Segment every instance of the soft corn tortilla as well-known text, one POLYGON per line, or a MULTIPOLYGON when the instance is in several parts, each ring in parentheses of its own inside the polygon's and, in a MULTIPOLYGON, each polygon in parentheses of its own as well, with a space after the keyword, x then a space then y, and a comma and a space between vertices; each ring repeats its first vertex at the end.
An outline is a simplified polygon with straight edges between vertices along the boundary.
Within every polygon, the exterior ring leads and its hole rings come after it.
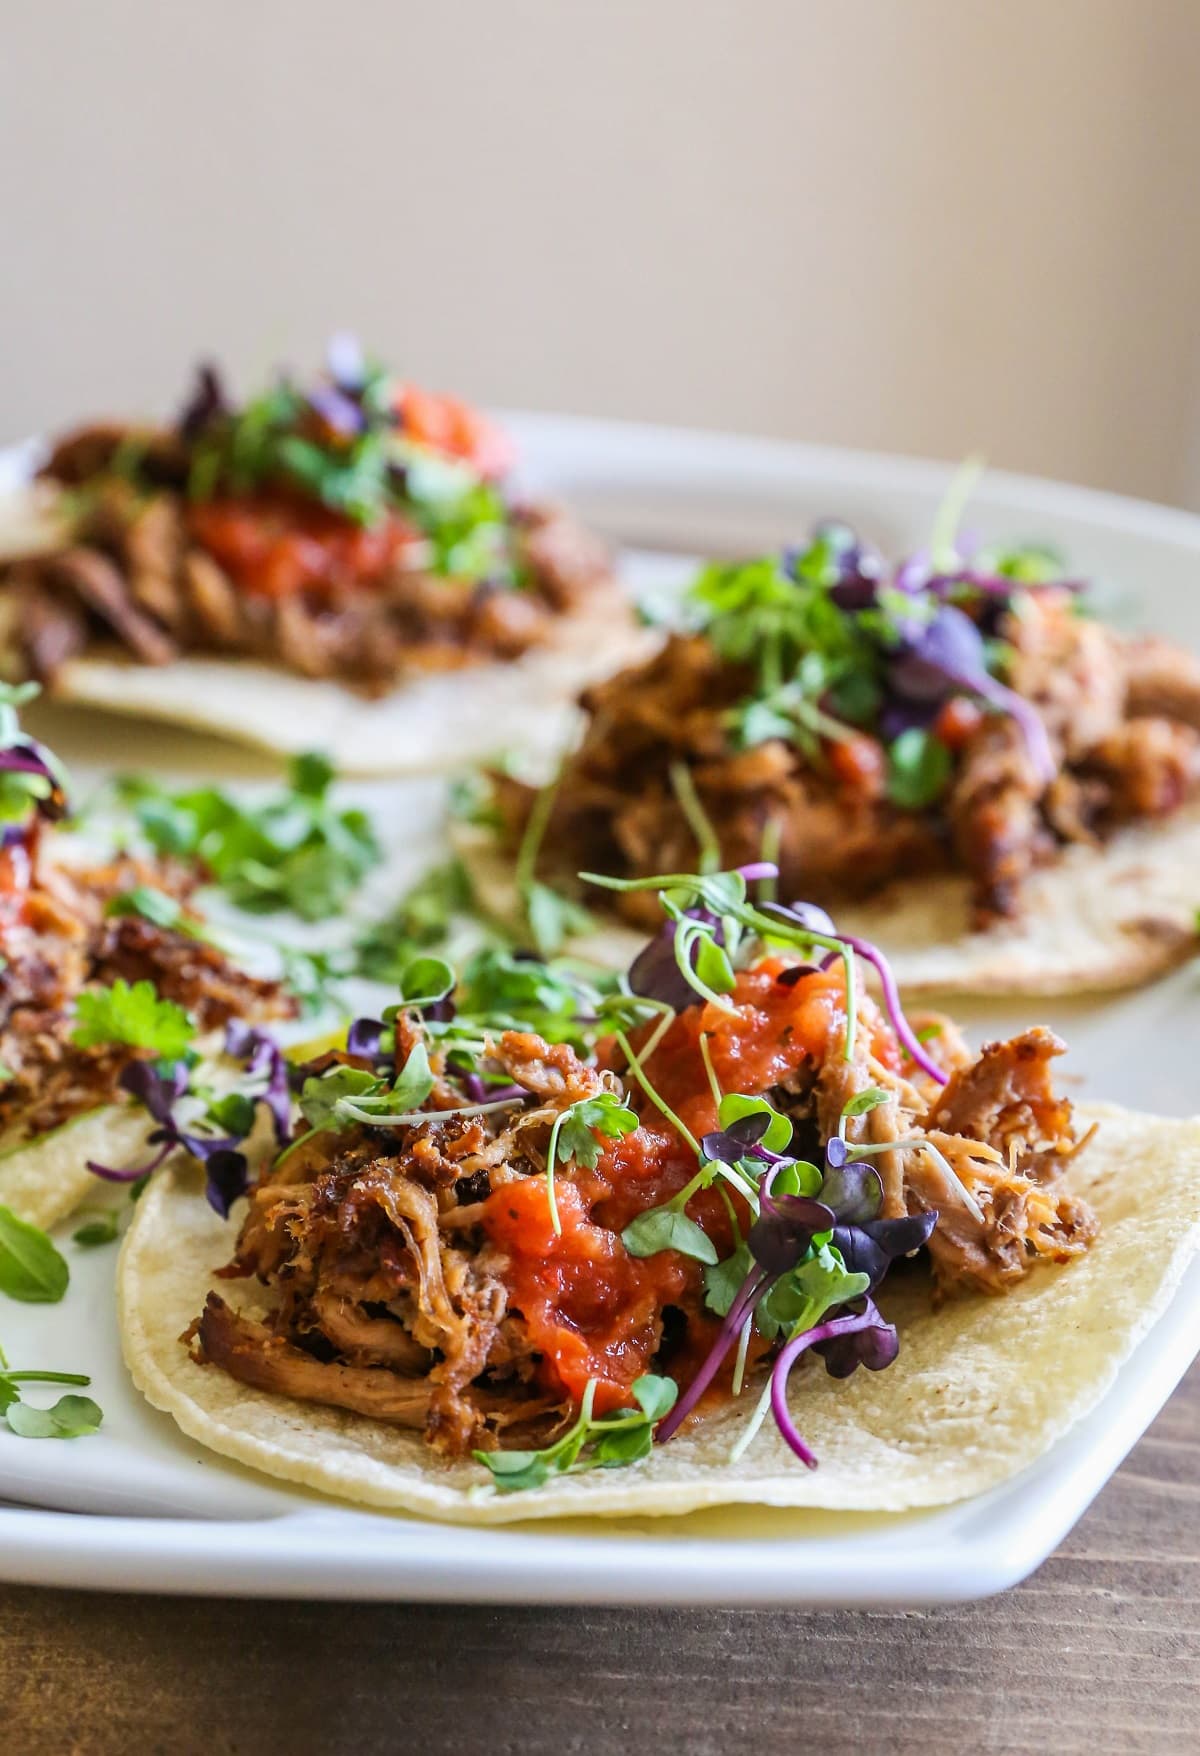
POLYGON ((114 1166, 138 1163, 152 1152, 145 1143, 154 1123, 142 1107, 106 1105, 75 1118, 53 1130, 24 1141, 0 1145, 0 1202, 28 1222, 46 1230, 70 1215, 90 1195, 98 1195, 109 1186, 86 1168, 88 1159, 114 1166))
MULTIPOLYGON (((562 1516, 674 1514, 734 1502, 847 1510, 896 1511, 951 1502, 989 1489, 1027 1466, 1099 1402, 1125 1358, 1163 1313, 1200 1241, 1200 1121, 1176 1122, 1100 1107, 1080 1110, 1081 1122, 1100 1121, 1100 1133, 1074 1165, 1070 1183, 1095 1205, 1104 1229, 1090 1253, 1067 1266, 1040 1268, 1006 1297, 964 1297, 934 1313, 923 1277, 909 1275, 879 1302, 901 1329, 901 1355, 887 1371, 835 1381, 817 1366, 795 1373, 792 1410, 821 1463, 815 1472, 801 1467, 768 1422, 736 1467, 727 1458, 749 1406, 726 1406, 637 1465, 564 1477, 537 1489, 507 1495, 491 1487, 478 1464, 439 1462, 418 1436, 367 1418, 251 1390, 214 1367, 196 1365, 178 1338, 200 1312, 217 1267, 229 1259, 238 1227, 208 1210, 196 1177, 181 1170, 155 1181, 139 1204, 120 1257, 119 1308, 125 1358, 135 1382, 154 1406, 170 1414, 189 1437, 242 1464, 355 1502, 478 1525, 562 1516)), ((259 1315, 271 1302, 258 1284, 221 1282, 222 1296, 259 1315)))
POLYGON ((549 754, 574 737, 578 713, 574 697, 589 684, 645 657, 655 638, 629 619, 627 603, 613 590, 603 590, 577 612, 562 617, 550 643, 519 658, 415 677, 382 698, 366 698, 334 680, 309 678, 250 659, 186 655, 162 667, 142 665, 125 656, 85 656, 69 662, 55 677, 52 698, 146 719, 166 720, 288 756, 320 748, 343 774, 415 774, 448 771, 513 748, 549 754))
MULTIPOLYGON (((868 903, 839 907, 835 916, 838 929, 873 941, 888 957, 904 993, 1053 996, 1131 988, 1155 979, 1196 952, 1200 877, 1200 803, 1165 821, 1124 830, 1102 848, 1070 847, 1023 887, 1021 917, 983 932, 968 931, 968 884, 953 875, 898 882, 868 903)), ((501 921, 516 919, 516 897, 511 865, 484 832, 465 828, 454 835, 482 906, 501 921)), ((613 968, 626 968, 647 937, 604 910, 605 894, 597 889, 588 900, 595 912, 596 930, 571 942, 571 952, 613 968)))
MULTIPOLYGON (((157 1124, 140 1103, 125 1100, 92 1109, 45 1133, 23 1139, 18 1125, 0 1140, 0 1201, 28 1222, 46 1230, 69 1216, 90 1195, 96 1197, 111 1186, 86 1168, 88 1160, 119 1168, 136 1165, 152 1157, 155 1149, 147 1141, 157 1124)), ((244 1074, 239 1064, 222 1055, 217 1039, 209 1038, 199 1045, 204 1056, 195 1073, 196 1082, 222 1092, 234 1089, 244 1074)), ((245 1150, 253 1157, 270 1145, 260 1114, 245 1150)))

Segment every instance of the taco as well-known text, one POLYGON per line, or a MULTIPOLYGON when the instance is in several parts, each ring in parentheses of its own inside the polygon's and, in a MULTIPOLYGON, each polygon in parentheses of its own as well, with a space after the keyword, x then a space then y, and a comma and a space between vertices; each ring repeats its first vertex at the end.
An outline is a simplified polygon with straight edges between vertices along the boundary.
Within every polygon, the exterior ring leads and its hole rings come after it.
MULTIPOLYGON (((842 526, 824 525, 806 548, 702 570, 686 599, 691 631, 676 633, 655 656, 589 689, 582 741, 565 762, 543 825, 539 876, 572 895, 580 869, 630 877, 697 862, 733 866, 766 852, 780 864, 783 895, 803 895, 837 911, 840 923, 886 949, 905 989, 1052 994, 1132 985, 1158 975, 1194 950, 1200 831, 1200 663, 1160 639, 1123 637, 1090 614, 1088 593, 1048 551, 1006 548, 974 553, 944 542, 893 569, 842 526)), ((467 850, 492 908, 513 915, 512 855, 531 820, 536 790, 506 775, 496 776, 499 839, 474 836, 467 850)), ((641 892, 622 893, 609 920, 644 926, 652 906, 641 892)), ((619 964, 632 942, 618 937, 591 946, 619 964)))
POLYGON ((264 1073, 269 1056, 254 1022, 289 1016, 296 1008, 278 984, 240 971, 209 938, 191 899, 196 877, 170 861, 147 861, 120 854, 99 863, 84 860, 57 826, 66 809, 63 772, 50 752, 20 731, 15 711, 27 690, 0 689, 0 987, 0 1204, 42 1228, 64 1217, 104 1180, 131 1183, 179 1150, 203 1159, 229 1199, 244 1186, 248 1164, 241 1147, 255 1120, 250 1112, 242 1129, 213 1128, 199 1092, 237 1082, 247 1064, 264 1073))
POLYGON ((94 424, 61 438, 40 471, 47 520, 42 544, 30 552, 16 512, 12 543, 25 549, 0 566, 0 665, 10 678, 35 677, 62 699, 188 724, 288 754, 322 746, 344 771, 406 772, 449 767, 507 746, 561 740, 577 688, 627 660, 646 643, 617 588, 603 547, 560 508, 516 501, 505 485, 512 457, 505 435, 463 404, 396 381, 343 338, 331 348, 328 374, 308 390, 284 379, 242 407, 235 406, 214 369, 205 367, 178 422, 165 428, 94 424))
POLYGON ((125 1360, 139 1389, 194 1439, 246 1465, 359 1502, 477 1523, 577 1514, 664 1514, 733 1501, 882 1510, 937 1504, 981 1491, 1019 1471, 1098 1401, 1124 1358, 1162 1311, 1200 1240, 1200 1125, 1073 1108, 1052 1084, 1061 1041, 1038 1027, 972 1054, 948 1019, 905 1017, 877 949, 842 939, 818 910, 753 908, 743 872, 655 880, 669 917, 622 982, 592 989, 570 969, 485 949, 458 983, 440 960, 424 957, 406 973, 402 1003, 305 1067, 294 1136, 230 1220, 219 1220, 186 1170, 156 1181, 139 1203, 122 1251, 118 1293, 125 1360), (862 991, 861 960, 882 967, 882 1004, 862 991))

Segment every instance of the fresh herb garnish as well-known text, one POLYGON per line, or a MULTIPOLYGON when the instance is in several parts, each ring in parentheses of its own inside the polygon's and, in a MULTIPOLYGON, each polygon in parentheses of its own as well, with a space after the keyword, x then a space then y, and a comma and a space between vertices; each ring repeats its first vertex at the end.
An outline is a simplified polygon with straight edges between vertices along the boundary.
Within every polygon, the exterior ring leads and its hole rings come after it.
POLYGON ((101 1247, 115 1241, 120 1236, 119 1210, 112 1209, 97 1217, 87 1221, 72 1233, 72 1241, 81 1248, 92 1248, 101 1247))
POLYGON ((170 929, 198 937, 202 933, 197 923, 189 921, 181 903, 167 892, 150 885, 140 884, 113 896, 105 906, 105 915, 110 918, 136 916, 164 929, 170 929))
POLYGON ((118 797, 132 809, 143 836, 157 852, 197 861, 235 905, 249 912, 268 913, 289 910, 306 920, 317 921, 334 917, 381 856, 368 816, 357 808, 338 809, 329 797, 334 771, 325 757, 310 752, 291 761, 285 790, 259 803, 243 805, 222 790, 210 787, 170 793, 145 777, 125 777, 117 783, 118 797))
POLYGON ((405 968, 420 951, 447 943, 456 917, 473 913, 476 905, 472 885, 462 860, 453 859, 428 871, 390 914, 370 925, 355 942, 353 973, 384 983, 398 983, 405 968))
POLYGON ((118 1044, 149 1051, 163 1061, 176 1061, 187 1055, 195 1036, 195 1025, 187 1012, 175 1002, 160 998, 152 981, 141 980, 131 985, 120 977, 109 986, 82 990, 76 1000, 72 1041, 81 1048, 118 1044))
POLYGON ((561 1233, 561 1222, 558 1210, 554 1184, 556 1165, 574 1162, 591 1170, 597 1164, 602 1149, 601 1140, 616 1140, 635 1130, 639 1124, 638 1117, 615 1092, 604 1091, 593 1096, 578 1100, 558 1114, 552 1126, 547 1148, 546 1167, 546 1188, 554 1232, 561 1233))
POLYGON ((887 749, 887 794, 892 803, 903 809, 922 810, 937 802, 945 791, 950 779, 953 763, 950 751, 944 743, 926 728, 910 727, 899 734, 887 749))
POLYGON ((40 686, 33 682, 16 685, 0 681, 0 824, 22 825, 37 816, 52 822, 66 813, 66 775, 61 765, 49 750, 21 731, 17 710, 40 693, 40 686))
POLYGON ((645 1374, 630 1386, 637 1408, 620 1408, 602 1419, 592 1416, 598 1380, 588 1381, 576 1422, 558 1441, 538 1451, 474 1451, 473 1456, 491 1472, 496 1487, 506 1492, 542 1487, 552 1476, 631 1464, 651 1454, 655 1427, 674 1406, 678 1390, 673 1379, 645 1374))
POLYGON ((5 1205, 0 1205, 0 1293, 24 1303, 57 1303, 63 1298, 69 1283, 69 1271, 67 1263, 45 1232, 21 1218, 5 1205))
MULTIPOLYGON (((38 1408, 18 1399, 10 1401, 4 1409, 4 1417, 10 1430, 20 1437, 35 1439, 70 1439, 89 1436, 99 1430, 103 1419, 102 1411, 92 1398, 69 1394, 62 1397, 49 1409, 38 1408)), ((63 1375, 55 1380, 87 1384, 90 1380, 80 1375, 63 1375)), ((51 1374, 26 1374, 22 1376, 46 1381, 51 1379, 51 1374)), ((0 1387, 6 1380, 0 1376, 0 1387)), ((6 1382, 13 1381, 10 1374, 6 1382)))

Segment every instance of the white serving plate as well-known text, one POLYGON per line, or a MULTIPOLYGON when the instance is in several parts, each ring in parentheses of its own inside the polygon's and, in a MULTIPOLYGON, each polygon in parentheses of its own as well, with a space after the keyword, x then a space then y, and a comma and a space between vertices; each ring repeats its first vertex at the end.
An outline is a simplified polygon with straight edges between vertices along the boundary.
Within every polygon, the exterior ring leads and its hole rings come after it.
MULTIPOLYGON (((74 1283, 60 1307, 0 1306, 0 1341, 14 1364, 90 1372, 106 1423, 95 1438, 63 1444, 23 1441, 1 1429, 0 1578, 56 1585, 232 1594, 483 1601, 897 1605, 963 1600, 1001 1589, 1025 1576, 1058 1544, 1170 1395, 1200 1346, 1200 1263, 1194 1264, 1167 1313, 1125 1366, 1101 1406, 1039 1461, 999 1490, 952 1507, 897 1518, 742 1508, 664 1520, 581 1521, 477 1531, 362 1512, 285 1488, 200 1450, 140 1401, 123 1374, 112 1306, 113 1251, 79 1252, 68 1244, 74 1283)), ((843 516, 892 552, 920 545, 950 474, 948 466, 740 438, 531 416, 512 416, 530 485, 568 499, 626 549, 626 574, 645 589, 674 584, 698 552, 731 553, 797 537, 817 516, 843 516)), ((1064 486, 999 475, 985 478, 967 520, 983 537, 1042 536, 1061 543, 1075 568, 1100 580, 1117 611, 1200 648, 1200 518, 1064 486)), ((1060 1030, 1073 1047, 1066 1074, 1073 1092, 1172 1115, 1194 1110, 1191 1024, 1200 974, 1186 967, 1152 989, 1106 1001, 956 1003, 955 1010, 977 1040, 1037 1018, 1060 1030)), ((135 726, 59 711, 42 719, 83 788, 120 766, 231 779, 267 772, 260 757, 160 727, 149 741, 135 726)), ((426 864, 437 846, 441 788, 433 783, 361 782, 352 789, 386 826, 392 857, 368 904, 379 907, 426 864)))

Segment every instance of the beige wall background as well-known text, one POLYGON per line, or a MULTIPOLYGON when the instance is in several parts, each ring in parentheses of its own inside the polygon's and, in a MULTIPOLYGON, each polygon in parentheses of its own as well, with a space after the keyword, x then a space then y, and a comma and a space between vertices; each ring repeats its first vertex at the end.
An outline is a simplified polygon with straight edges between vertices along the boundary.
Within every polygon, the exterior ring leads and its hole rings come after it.
POLYGON ((331 328, 350 325, 409 376, 493 403, 716 426, 952 457, 977 448, 997 463, 1171 500, 1200 501, 1200 237, 1195 206, 1200 134, 1200 4, 1191 0, 409 0, 0 0, 0 438, 96 411, 170 408, 197 352, 221 355, 244 383, 277 361, 311 362, 331 328))

